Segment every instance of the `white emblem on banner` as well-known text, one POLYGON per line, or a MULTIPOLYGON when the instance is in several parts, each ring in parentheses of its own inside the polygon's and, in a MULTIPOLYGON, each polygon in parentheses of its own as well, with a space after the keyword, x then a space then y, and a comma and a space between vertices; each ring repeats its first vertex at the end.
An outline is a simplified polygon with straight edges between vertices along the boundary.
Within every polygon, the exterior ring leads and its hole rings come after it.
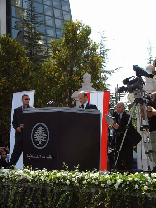
POLYGON ((31 137, 32 142, 35 148, 36 147, 38 149, 42 149, 46 147, 48 143, 49 139, 49 131, 47 126, 43 123, 37 123, 33 128, 32 130, 31 137))

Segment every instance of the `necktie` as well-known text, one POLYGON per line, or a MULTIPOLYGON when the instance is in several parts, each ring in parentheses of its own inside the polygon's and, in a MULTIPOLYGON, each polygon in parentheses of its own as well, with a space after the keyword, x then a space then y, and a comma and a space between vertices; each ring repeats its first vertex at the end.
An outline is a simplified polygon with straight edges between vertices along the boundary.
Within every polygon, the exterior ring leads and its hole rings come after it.
POLYGON ((82 108, 84 109, 84 104, 82 104, 81 107, 82 108))
POLYGON ((118 114, 118 124, 120 124, 121 118, 120 119, 120 114, 118 114))

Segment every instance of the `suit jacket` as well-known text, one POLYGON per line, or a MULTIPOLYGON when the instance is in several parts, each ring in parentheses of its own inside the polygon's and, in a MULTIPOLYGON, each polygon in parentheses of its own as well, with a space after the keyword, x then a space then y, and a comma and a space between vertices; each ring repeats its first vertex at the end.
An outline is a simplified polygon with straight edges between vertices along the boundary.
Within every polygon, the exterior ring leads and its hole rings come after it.
MULTIPOLYGON (((89 102, 88 102, 85 109, 94 109, 98 110, 96 105, 92 104, 89 102)), ((82 108, 80 104, 79 108, 82 108)))
MULTIPOLYGON (((140 134, 137 131, 132 124, 132 122, 130 121, 127 132, 125 140, 126 139, 128 139, 131 143, 134 147, 135 146, 140 142, 142 138, 140 134)), ((114 130, 117 132, 123 135, 123 134, 126 130, 126 127, 128 123, 130 115, 126 114, 128 113, 123 112, 122 118, 120 122, 120 126, 119 126, 118 130, 114 130)), ((118 121, 118 115, 116 112, 115 117, 116 121, 118 121)))
MULTIPOLYGON (((118 129, 114 129, 114 136, 117 137, 116 141, 117 149, 119 148, 123 138, 124 134, 126 130, 127 125, 130 117, 131 116, 124 111, 122 115, 122 117, 120 121, 119 127, 118 129)), ((118 115, 116 111, 113 116, 113 118, 114 116, 116 121, 118 124, 118 115)), ((126 133, 125 142, 123 143, 127 143, 127 135, 126 133)), ((132 122, 130 120, 129 126, 132 126, 132 122)))
MULTIPOLYGON (((19 142, 22 138, 22 132, 19 132, 16 130, 18 126, 19 128, 20 124, 23 124, 23 113, 22 106, 19 107, 15 109, 14 110, 13 119, 12 123, 13 127, 15 130, 15 139, 19 140, 19 142)), ((29 108, 33 108, 30 106, 26 107, 29 108)))
MULTIPOLYGON (((113 137, 115 141, 115 156, 117 160, 118 151, 119 153, 119 156, 117 163, 117 169, 120 170, 129 170, 133 168, 133 146, 128 137, 129 132, 127 130, 127 133, 124 139, 124 141, 121 149, 120 152, 119 151, 120 148, 123 140, 124 134, 126 130, 127 125, 130 117, 130 115, 125 112, 123 112, 122 117, 120 121, 119 127, 118 129, 114 129, 113 136, 113 137)), ((115 112, 113 115, 113 117, 115 117, 117 124, 118 122, 118 114, 115 112)), ((129 126, 132 126, 132 122, 130 120, 129 126)))

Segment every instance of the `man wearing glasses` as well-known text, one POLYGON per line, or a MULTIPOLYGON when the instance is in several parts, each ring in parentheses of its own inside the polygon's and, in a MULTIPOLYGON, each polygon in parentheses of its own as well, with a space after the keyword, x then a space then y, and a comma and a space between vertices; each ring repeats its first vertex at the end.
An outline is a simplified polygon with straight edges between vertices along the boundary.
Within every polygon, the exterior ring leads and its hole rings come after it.
POLYGON ((15 143, 12 155, 10 160, 9 167, 15 166, 23 150, 23 130, 24 126, 23 121, 23 110, 28 108, 32 108, 29 104, 29 100, 30 100, 29 96, 27 94, 23 94, 22 97, 21 102, 22 100, 23 105, 15 109, 14 110, 13 119, 12 123, 13 127, 15 130, 15 143))

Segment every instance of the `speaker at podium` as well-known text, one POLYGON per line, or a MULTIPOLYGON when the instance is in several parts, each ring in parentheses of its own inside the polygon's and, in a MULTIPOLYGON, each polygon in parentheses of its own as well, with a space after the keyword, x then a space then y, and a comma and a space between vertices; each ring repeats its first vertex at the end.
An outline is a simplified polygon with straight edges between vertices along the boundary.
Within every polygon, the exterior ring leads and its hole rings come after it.
POLYGON ((100 111, 96 110, 89 109, 65 108, 61 108, 49 107, 47 108, 37 108, 27 109, 24 113, 24 127, 23 150, 23 163, 25 167, 29 166, 33 169, 37 169, 58 170, 64 169, 63 162, 68 166, 68 170, 74 170, 78 165, 80 171, 91 171, 95 169, 100 170, 100 115, 100 111))

